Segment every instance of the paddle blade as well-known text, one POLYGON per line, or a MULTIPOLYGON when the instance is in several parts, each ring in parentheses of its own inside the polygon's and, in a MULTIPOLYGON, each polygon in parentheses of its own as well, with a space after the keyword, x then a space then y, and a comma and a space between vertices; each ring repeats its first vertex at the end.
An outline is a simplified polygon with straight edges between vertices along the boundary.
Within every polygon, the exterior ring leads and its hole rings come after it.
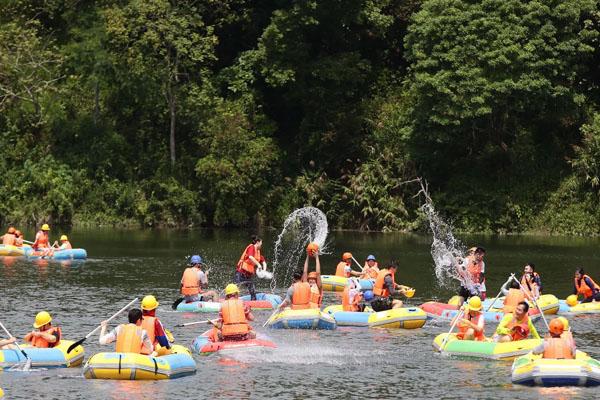
POLYGON ((179 298, 173 302, 172 307, 173 310, 176 310, 178 305, 185 299, 182 297, 180 298, 179 298))
POLYGON ((67 354, 69 353, 75 348, 83 343, 86 339, 87 338, 84 338, 76 342, 69 346, 67 350, 67 354))

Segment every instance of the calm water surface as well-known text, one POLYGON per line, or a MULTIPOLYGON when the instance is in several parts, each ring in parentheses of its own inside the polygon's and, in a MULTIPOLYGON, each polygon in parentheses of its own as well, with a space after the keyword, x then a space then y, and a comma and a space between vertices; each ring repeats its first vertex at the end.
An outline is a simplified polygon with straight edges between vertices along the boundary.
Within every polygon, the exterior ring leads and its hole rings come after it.
MULTIPOLYGON (((549 389, 514 386, 510 383, 510 362, 476 361, 443 357, 433 352, 431 344, 435 335, 448 330, 448 324, 428 322, 423 329, 413 331, 341 328, 335 331, 279 331, 260 328, 271 313, 257 310, 255 328, 279 345, 273 352, 232 356, 195 356, 198 368, 195 375, 171 381, 143 382, 85 380, 79 368, 40 371, 28 373, 0 372, 0 384, 9 399, 153 399, 190 398, 365 398, 482 399, 595 398, 598 389, 569 388, 549 389)), ((187 256, 200 252, 212 268, 211 286, 221 290, 231 279, 235 264, 248 239, 246 233, 226 231, 145 231, 80 230, 69 233, 73 246, 87 248, 89 259, 83 263, 35 263, 5 258, 0 266, 0 306, 2 322, 19 338, 29 331, 36 312, 46 308, 62 327, 64 336, 70 339, 80 339, 100 322, 134 298, 154 293, 160 302, 159 317, 173 332, 178 343, 187 345, 207 327, 171 328, 176 324, 203 319, 204 315, 171 312, 170 305, 178 296, 178 284, 187 256)), ((571 292, 573 268, 583 265, 596 280, 600 282, 600 239, 519 236, 515 237, 464 237, 465 243, 482 245, 489 250, 486 258, 488 295, 493 297, 510 272, 519 272, 527 261, 536 263, 544 281, 545 291, 563 298, 571 292)), ((361 261, 372 252, 382 261, 397 259, 400 265, 398 280, 417 289, 411 306, 433 299, 447 300, 453 291, 438 286, 434 279, 429 237, 409 235, 349 233, 329 234, 331 255, 322 258, 325 273, 333 273, 339 253, 349 250, 361 261)), ((570 318, 578 347, 600 359, 600 316, 579 316, 570 318)), ((86 355, 113 349, 98 344, 96 335, 85 342, 86 355)), ((273 240, 278 232, 264 233, 264 249, 268 260, 272 259, 273 240)), ((328 294, 324 304, 340 303, 334 294, 328 294)), ((268 281, 261 281, 262 290, 269 290, 268 281)), ((274 290, 281 295, 286 288, 280 287, 274 290)), ((491 335, 493 325, 485 329, 491 335)), ((540 321, 537 328, 545 332, 540 321)), ((126 321, 124 314, 118 322, 126 321)))

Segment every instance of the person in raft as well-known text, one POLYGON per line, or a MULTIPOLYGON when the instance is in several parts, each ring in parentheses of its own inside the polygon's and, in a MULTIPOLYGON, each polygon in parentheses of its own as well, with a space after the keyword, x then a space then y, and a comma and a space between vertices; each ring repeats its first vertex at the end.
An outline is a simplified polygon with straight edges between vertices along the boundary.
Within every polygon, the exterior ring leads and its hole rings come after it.
POLYGON ((311 308, 310 302, 311 298, 311 289, 308 282, 303 282, 302 279, 303 274, 298 271, 294 272, 292 277, 293 281, 292 285, 288 288, 285 299, 278 305, 278 311, 288 306, 292 309, 296 310, 303 309, 307 309, 311 308))
POLYGON ((349 278, 347 283, 343 290, 342 297, 342 303, 343 311, 356 312, 360 312, 364 311, 365 305, 363 295, 361 291, 361 287, 359 282, 357 278, 349 278))
POLYGON ((523 274, 520 281, 525 291, 525 293, 528 299, 537 299, 542 293, 542 284, 540 275, 535 271, 535 264, 529 263, 525 265, 523 274))
POLYGON ((60 238, 61 243, 60 246, 56 240, 53 244, 52 247, 57 250, 70 250, 72 249, 72 245, 69 241, 67 236, 63 234, 60 238))
POLYGON ((262 239, 255 235, 252 235, 251 242, 244 250, 237 264, 234 282, 238 285, 246 285, 252 300, 256 300, 256 293, 253 279, 256 274, 257 269, 261 269, 266 270, 266 259, 261 255, 262 239))
MULTIPOLYGON (((225 289, 226 298, 222 303, 216 327, 216 338, 218 341, 242 341, 256 338, 256 334, 247 321, 253 321, 254 317, 249 306, 245 305, 243 301, 239 298, 239 289, 237 285, 233 284, 228 284, 225 289)), ((215 338, 214 332, 213 339, 215 338)))
MULTIPOLYGON (((457 325, 458 329, 457 338, 463 340, 485 341, 484 330, 485 326, 484 315, 482 311, 482 300, 477 296, 473 296, 468 300, 468 304, 464 306, 464 313, 457 325)), ((450 324, 454 324, 454 319, 450 324)), ((457 316, 454 318, 458 318, 458 314, 457 316)))
POLYGON ((545 337, 543 343, 532 350, 532 354, 543 354, 542 358, 557 359, 574 359, 576 355, 576 347, 573 339, 564 335, 565 331, 565 327, 563 321, 559 318, 553 318, 549 324, 549 336, 545 337))
POLYGON ((336 268, 336 276, 345 277, 347 278, 353 276, 360 276, 362 272, 357 272, 352 270, 351 266, 353 255, 349 252, 344 252, 342 255, 342 260, 338 264, 336 268))
POLYGON ((536 329, 528 315, 529 307, 528 303, 522 300, 516 307, 513 313, 506 314, 500 322, 492 339, 497 342, 505 342, 516 341, 526 339, 531 335, 535 339, 541 339, 536 329))
POLYGON ((397 267, 395 264, 389 264, 387 268, 380 270, 373 286, 373 293, 375 297, 371 302, 371 306, 375 312, 388 310, 390 309, 401 308, 403 304, 401 300, 392 298, 398 293, 404 293, 411 288, 395 283, 394 275, 396 271, 397 267))
POLYGON ((513 312, 518 304, 526 300, 525 294, 523 292, 519 283, 516 279, 512 277, 502 286, 501 290, 503 295, 505 296, 503 308, 503 312, 506 314, 513 312))
POLYGON ((374 255, 368 255, 365 262, 362 272, 361 277, 361 279, 370 279, 374 280, 376 279, 379 272, 378 264, 374 255))
POLYGON ((116 341, 115 352, 126 353, 132 353, 150 355, 157 355, 153 350, 153 345, 146 331, 142 328, 143 316, 142 311, 137 308, 133 308, 128 313, 128 324, 123 324, 119 325, 106 334, 108 323, 106 320, 101 322, 101 330, 99 340, 100 345, 106 345, 116 341))
POLYGON ((592 278, 585 274, 584 268, 579 268, 575 271, 574 282, 574 287, 573 294, 579 296, 577 295, 582 295, 583 299, 580 303, 586 303, 596 301, 600 301, 600 287, 592 278))
POLYGON ((218 297, 216 291, 209 291, 203 292, 203 289, 208 288, 208 271, 205 272, 200 269, 203 264, 202 256, 196 255, 191 256, 189 266, 184 271, 180 284, 181 286, 181 293, 184 297, 184 301, 187 303, 198 301, 213 301, 218 297))
POLYGON ((6 233, 0 237, 1 241, 2 239, 2 244, 5 245, 16 246, 16 237, 15 232, 16 234, 16 230, 13 226, 9 227, 6 233))
POLYGON ((24 237, 21 231, 20 230, 16 230, 15 233, 15 246, 18 247, 23 247, 24 241, 24 237))
POLYGON ((458 293, 461 299, 461 304, 469 298, 473 296, 478 296, 484 301, 486 297, 485 276, 485 265, 483 258, 485 254, 485 249, 482 247, 473 247, 469 249, 465 258, 459 261, 458 272, 463 277, 463 282, 460 287, 458 293))
POLYGON ((153 345, 153 350, 157 352, 158 355, 163 355, 170 354, 171 347, 167 331, 161 322, 156 316, 156 310, 159 305, 159 303, 154 295, 147 295, 142 300, 141 306, 143 319, 141 327, 145 330, 149 338, 153 345))
POLYGON ((307 254, 304 265, 302 277, 302 282, 307 282, 310 286, 310 297, 309 302, 310 308, 320 309, 322 304, 323 290, 322 288, 320 263, 318 251, 318 245, 315 243, 310 243, 307 248, 307 254), (315 271, 308 273, 309 265, 309 258, 315 257, 315 271))
POLYGON ((47 311, 41 311, 36 316, 33 325, 35 330, 30 332, 24 337, 24 341, 30 343, 33 347, 42 348, 51 348, 56 346, 60 343, 61 337, 61 331, 59 327, 52 326, 52 317, 47 311))
POLYGON ((11 337, 7 339, 0 339, 0 350, 13 349, 17 347, 13 344, 13 343, 17 342, 15 337, 11 337))
POLYGON ((34 243, 32 245, 33 250, 36 252, 36 255, 46 256, 50 256, 54 253, 49 243, 49 234, 50 228, 48 224, 43 224, 40 230, 36 234, 34 243))

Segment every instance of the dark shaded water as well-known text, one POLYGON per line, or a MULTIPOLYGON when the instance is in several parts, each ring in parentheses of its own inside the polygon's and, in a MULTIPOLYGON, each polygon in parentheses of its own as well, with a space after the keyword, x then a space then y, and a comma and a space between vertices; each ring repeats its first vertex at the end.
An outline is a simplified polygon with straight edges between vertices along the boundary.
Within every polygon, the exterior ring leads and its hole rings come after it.
MULTIPOLYGON (((453 359, 435 354, 430 346, 435 335, 449 329, 446 324, 427 323, 423 329, 411 331, 341 328, 336 331, 273 331, 260 328, 270 312, 256 312, 255 328, 270 337, 279 347, 272 352, 234 356, 195 356, 199 367, 196 375, 171 381, 143 382, 96 381, 83 379, 80 368, 41 371, 29 373, 0 372, 0 384, 8 398, 164 399, 173 398, 374 398, 540 398, 594 398, 598 390, 577 388, 545 389, 514 386, 510 383, 510 363, 453 359)), ((61 325, 66 338, 79 339, 93 329, 98 323, 135 297, 154 294, 161 303, 159 316, 167 327, 202 319, 204 315, 170 312, 170 304, 178 295, 178 284, 187 256, 200 252, 212 268, 210 285, 221 290, 232 278, 235 263, 247 241, 245 233, 225 231, 142 231, 81 230, 69 233, 74 246, 86 248, 90 258, 84 263, 58 263, 36 264, 20 260, 4 259, 0 267, 0 306, 2 322, 20 338, 29 330, 36 311, 49 310, 61 325)), ((493 297, 510 272, 518 272, 526 262, 535 262, 544 280, 545 291, 563 298, 571 291, 573 269, 582 265, 600 282, 600 239, 511 236, 507 237, 469 237, 464 242, 481 244, 489 250, 486 257, 488 295, 493 297)), ((450 289, 441 289, 434 280, 429 237, 397 234, 344 233, 330 233, 330 248, 335 254, 322 257, 325 273, 334 271, 338 255, 349 249, 360 261, 372 252, 382 261, 394 259, 400 263, 398 281, 418 289, 410 304, 416 305, 434 298, 445 300, 453 294, 450 289)), ((596 332, 600 326, 600 316, 575 316, 571 321, 579 348, 596 358, 600 358, 600 340, 596 332)), ((187 345, 206 328, 201 326, 172 329, 178 343, 187 345)), ((85 342, 86 355, 113 349, 100 346, 95 335, 85 342)), ((269 260, 277 232, 266 232, 264 246, 269 260)), ((334 295, 328 294, 324 304, 340 303, 334 295)), ((268 281, 261 281, 262 290, 269 290, 268 281)), ((490 334, 495 327, 489 325, 486 330, 490 334)), ((281 295, 285 288, 276 288, 281 295)))

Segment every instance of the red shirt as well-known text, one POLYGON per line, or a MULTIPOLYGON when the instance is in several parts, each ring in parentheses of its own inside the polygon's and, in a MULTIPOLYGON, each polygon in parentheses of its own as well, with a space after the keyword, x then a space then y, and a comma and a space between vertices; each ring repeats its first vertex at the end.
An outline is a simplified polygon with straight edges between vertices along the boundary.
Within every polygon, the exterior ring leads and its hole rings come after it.
MULTIPOLYGON (((248 257, 250 256, 255 257, 255 248, 252 244, 251 246, 249 246, 247 250, 246 255, 248 257)), ((264 255, 263 257, 261 253, 261 256, 259 260, 256 260, 260 263, 263 263, 265 260, 264 255)))

